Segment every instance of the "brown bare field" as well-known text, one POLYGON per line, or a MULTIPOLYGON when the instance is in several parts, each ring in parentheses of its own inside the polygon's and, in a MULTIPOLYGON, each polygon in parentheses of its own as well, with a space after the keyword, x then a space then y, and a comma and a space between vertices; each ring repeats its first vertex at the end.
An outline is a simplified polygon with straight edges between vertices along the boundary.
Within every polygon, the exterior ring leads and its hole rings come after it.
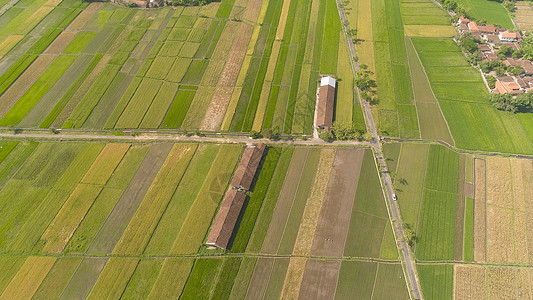
POLYGON ((485 268, 476 266, 455 265, 455 269, 454 288, 454 298, 458 300, 463 299, 486 299, 486 275, 485 268))
POLYGON ((512 192, 512 183, 510 175, 511 173, 511 167, 509 159, 497 157, 490 157, 486 159, 487 163, 486 168, 487 180, 486 184, 487 188, 486 192, 487 194, 487 205, 494 205, 510 209, 513 209, 512 192))
POLYGON ((470 198, 474 198, 475 194, 475 188, 474 184, 469 182, 465 182, 464 185, 464 196, 470 198))
POLYGON ((533 7, 529 2, 523 1, 524 2, 520 1, 516 3, 516 11, 514 12, 515 16, 516 16, 514 20, 517 26, 522 30, 533 30, 533 7))
POLYGON ((341 262, 339 261, 315 260, 309 260, 307 264, 301 286, 299 297, 301 299, 331 299, 335 293, 341 262))
POLYGON ((474 261, 479 262, 486 262, 486 167, 485 169, 486 162, 482 159, 476 158, 474 162, 475 174, 475 183, 474 218, 474 261))
POLYGON ((5 92, 0 98, 0 118, 4 116, 9 110, 24 94, 33 84, 46 69, 55 59, 55 56, 39 56, 26 70, 5 92))
POLYGON ((61 54, 66 47, 74 38, 77 34, 76 32, 68 31, 64 31, 56 38, 44 52, 44 54, 61 54))
POLYGON ((233 87, 217 87, 202 123, 201 130, 208 131, 216 131, 220 126, 222 122, 228 105, 231 99, 233 92, 233 87))
POLYGON ((270 276, 273 266, 275 258, 271 258, 259 257, 254 269, 252 278, 246 295, 246 299, 262 299, 269 281, 270 276))
POLYGON ((293 251, 293 255, 302 256, 308 256, 311 250, 313 239, 318 222, 329 180, 329 175, 332 171, 335 154, 335 149, 325 149, 322 150, 316 174, 320 174, 322 176, 315 176, 311 193, 306 204, 293 251))
POLYGON ((252 22, 256 22, 259 16, 259 14, 263 5, 263 0, 249 0, 247 7, 246 5, 247 9, 245 15, 245 19, 246 19, 252 22))
POLYGON ((344 249, 346 237, 348 232, 361 166, 365 150, 361 149, 337 149, 330 178, 324 199, 311 250, 312 254, 318 256, 342 257, 344 249))
POLYGON ((92 72, 88 75, 86 79, 72 97, 65 107, 54 121, 51 127, 61 127, 78 104, 85 95, 98 76, 102 71, 111 57, 105 54, 95 67, 92 72))
POLYGON ((217 88, 209 105, 207 111, 200 128, 203 130, 214 131, 219 129, 224 119, 227 109, 232 97, 234 87, 240 72, 246 54, 247 46, 250 40, 253 31, 252 27, 244 23, 242 23, 233 44, 232 50, 229 55, 220 76, 210 73, 212 76, 203 76, 219 79, 217 88))
POLYGON ((491 206, 487 206, 487 250, 486 257, 487 261, 499 263, 510 263, 515 261, 516 255, 514 247, 515 241, 513 226, 513 211, 491 206))
POLYGON ((297 299, 299 292, 300 294, 300 289, 307 261, 307 258, 299 258, 295 257, 290 259, 290 261, 285 279, 282 290, 281 299, 297 299))
POLYGON ((30 299, 36 291, 52 267, 56 260, 56 257, 28 257, 23 265, 9 284, 0 297, 1 300, 22 299, 30 299))
POLYGON ((77 16, 73 21, 65 30, 66 31, 78 31, 82 29, 86 24, 88 21, 92 19, 97 12, 99 10, 103 7, 104 3, 102 2, 96 2, 92 3, 77 16))

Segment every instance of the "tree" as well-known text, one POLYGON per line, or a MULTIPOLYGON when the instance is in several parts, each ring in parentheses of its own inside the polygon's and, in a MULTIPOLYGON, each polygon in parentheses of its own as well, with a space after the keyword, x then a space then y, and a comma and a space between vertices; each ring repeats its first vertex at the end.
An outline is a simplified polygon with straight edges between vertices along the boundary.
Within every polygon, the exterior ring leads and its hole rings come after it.
POLYGON ((486 61, 482 61, 479 66, 482 71, 482 72, 486 73, 490 73, 492 71, 492 67, 490 62, 486 61))
POLYGON ((319 134, 319 138, 329 143, 335 141, 335 135, 330 131, 325 131, 320 133, 319 134))
POLYGON ((354 140, 360 138, 361 134, 356 130, 352 123, 344 122, 346 123, 334 122, 333 126, 332 127, 332 131, 334 134, 336 139, 339 140, 354 140))
POLYGON ((513 76, 518 76, 525 73, 524 67, 517 65, 509 68, 508 69, 508 73, 513 76))
POLYGON ((497 80, 495 77, 489 75, 487 76, 486 77, 486 78, 489 88, 493 89, 495 88, 495 84, 497 80))
POLYGON ((473 53, 477 51, 478 49, 477 44, 472 34, 473 33, 468 32, 464 34, 459 38, 459 44, 464 51, 466 52, 473 53))
POLYGON ((261 134, 258 132, 254 130, 253 130, 251 131, 250 132, 250 137, 253 139, 257 139, 261 138, 261 134))

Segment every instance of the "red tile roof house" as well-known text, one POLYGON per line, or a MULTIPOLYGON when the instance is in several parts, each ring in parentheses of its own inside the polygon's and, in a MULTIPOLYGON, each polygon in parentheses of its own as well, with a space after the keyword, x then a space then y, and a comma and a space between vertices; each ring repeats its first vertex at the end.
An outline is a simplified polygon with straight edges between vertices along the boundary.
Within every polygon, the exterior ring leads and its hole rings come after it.
POLYGON ((266 144, 258 144, 260 145, 248 147, 244 152, 238 167, 231 183, 231 187, 227 192, 216 216, 207 239, 206 244, 218 247, 224 249, 228 248, 232 235, 247 196, 243 191, 249 190, 253 181, 264 152, 266 148, 266 144))
POLYGON ((499 80, 496 83, 494 92, 501 94, 508 94, 506 93, 515 94, 520 94, 525 92, 519 88, 521 87, 515 82, 503 82, 499 80))
POLYGON ((512 32, 500 32, 498 36, 501 41, 503 42, 510 43, 519 41, 520 37, 520 34, 516 32, 510 33, 512 32))
POLYGON ((333 119, 335 96, 336 88, 336 80, 332 77, 326 76, 321 78, 317 108, 316 126, 321 129, 325 131, 329 131, 332 127, 333 119))
POLYGON ((533 65, 531 61, 525 60, 518 60, 516 61, 525 71, 525 75, 533 75, 533 65))

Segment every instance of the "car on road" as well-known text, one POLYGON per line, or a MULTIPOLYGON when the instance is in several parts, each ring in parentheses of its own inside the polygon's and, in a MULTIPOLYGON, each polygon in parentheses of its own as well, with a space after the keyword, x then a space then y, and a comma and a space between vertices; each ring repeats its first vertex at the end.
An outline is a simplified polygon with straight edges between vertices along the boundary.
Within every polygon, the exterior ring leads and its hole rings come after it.
POLYGON ((392 197, 395 202, 397 199, 397 198, 396 194, 392 194, 392 197))

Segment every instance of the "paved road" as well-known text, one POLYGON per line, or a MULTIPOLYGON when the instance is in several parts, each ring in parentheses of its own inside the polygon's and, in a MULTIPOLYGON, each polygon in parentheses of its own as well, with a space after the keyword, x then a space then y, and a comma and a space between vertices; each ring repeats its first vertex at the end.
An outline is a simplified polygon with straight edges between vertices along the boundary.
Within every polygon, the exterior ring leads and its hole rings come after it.
MULTIPOLYGON (((394 192, 391 178, 388 172, 387 165, 383 155, 381 142, 378 134, 369 103, 365 101, 361 101, 365 116, 365 121, 368 131, 371 132, 373 139, 371 144, 375 151, 378 158, 378 163, 381 170, 381 175, 387 196, 386 197, 390 207, 389 216, 394 227, 394 230, 396 242, 403 257, 411 290, 412 297, 416 299, 422 299, 419 283, 417 278, 416 267, 415 263, 411 255, 409 247, 405 240, 405 235, 402 227, 400 213, 396 202, 392 197, 394 192)), ((352 57, 356 57, 355 49, 351 37, 347 34, 345 26, 343 27, 346 39, 352 57)), ((341 0, 337 0, 337 5, 341 19, 342 24, 347 24, 347 20, 341 0)), ((355 77, 360 70, 358 62, 351 58, 352 69, 355 77)))

